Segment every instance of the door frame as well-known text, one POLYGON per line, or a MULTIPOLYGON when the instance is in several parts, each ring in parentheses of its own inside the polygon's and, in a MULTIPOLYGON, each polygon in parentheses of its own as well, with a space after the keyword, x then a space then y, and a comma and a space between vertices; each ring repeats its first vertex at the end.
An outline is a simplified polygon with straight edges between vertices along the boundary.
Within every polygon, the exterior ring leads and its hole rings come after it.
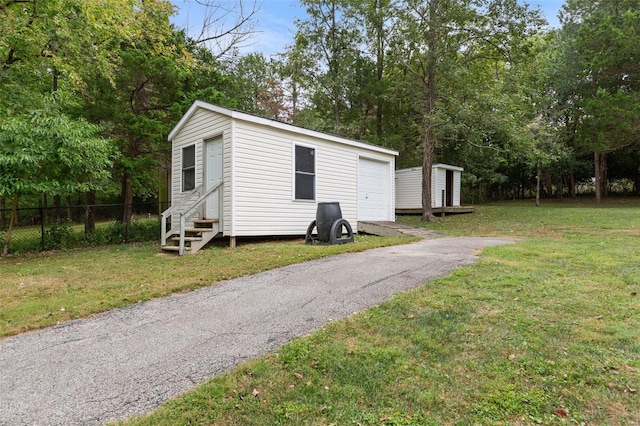
MULTIPOLYGON (((216 137, 204 140, 203 153, 203 172, 204 192, 206 193, 210 188, 223 179, 223 140, 222 136, 216 137), (212 163, 209 153, 210 148, 214 150, 214 162, 212 163), (209 182, 211 178, 214 182, 209 182)), ((202 217, 206 219, 216 219, 220 220, 222 216, 222 191, 220 188, 217 192, 209 197, 204 204, 202 213, 202 217)))
POLYGON ((446 172, 446 199, 445 206, 449 207, 453 206, 454 180, 454 171, 452 170, 447 169, 446 172))

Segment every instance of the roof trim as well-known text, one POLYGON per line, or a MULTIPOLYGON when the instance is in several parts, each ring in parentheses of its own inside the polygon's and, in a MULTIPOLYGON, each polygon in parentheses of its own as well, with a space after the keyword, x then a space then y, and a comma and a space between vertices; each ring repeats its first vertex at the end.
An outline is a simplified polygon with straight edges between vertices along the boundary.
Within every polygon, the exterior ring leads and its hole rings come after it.
MULTIPOLYGON (((450 165, 441 163, 437 163, 432 165, 432 168, 439 168, 448 170, 459 171, 461 172, 464 171, 464 168, 457 166, 450 165)), ((422 166, 418 166, 416 167, 401 169, 396 170, 396 173, 401 172, 406 172, 422 170, 422 166)))
POLYGON ((270 127, 298 134, 327 140, 354 147, 360 148, 391 155, 398 156, 398 151, 364 142, 345 138, 308 129, 271 119, 264 118, 235 110, 222 107, 197 100, 195 101, 168 135, 168 140, 172 141, 198 109, 203 109, 229 117, 233 119, 245 121, 270 127))

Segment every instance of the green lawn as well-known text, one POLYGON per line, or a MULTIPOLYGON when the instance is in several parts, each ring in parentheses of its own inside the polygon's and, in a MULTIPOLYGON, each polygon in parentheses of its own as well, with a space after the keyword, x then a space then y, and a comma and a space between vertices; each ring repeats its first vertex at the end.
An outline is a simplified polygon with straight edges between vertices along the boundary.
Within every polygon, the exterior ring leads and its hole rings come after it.
MULTIPOLYGON (((454 235, 503 236, 522 238, 517 244, 486 249, 478 263, 456 270, 449 276, 401 294, 379 306, 328 325, 313 334, 293 340, 277 351, 214 379, 147 416, 126 422, 135 425, 270 425, 275 424, 342 425, 541 424, 636 425, 640 423, 640 282, 640 199, 612 200, 599 207, 587 201, 551 202, 536 208, 532 202, 513 202, 479 206, 474 214, 448 217, 427 227, 454 235)), ((422 224, 413 218, 403 216, 399 221, 422 224)))

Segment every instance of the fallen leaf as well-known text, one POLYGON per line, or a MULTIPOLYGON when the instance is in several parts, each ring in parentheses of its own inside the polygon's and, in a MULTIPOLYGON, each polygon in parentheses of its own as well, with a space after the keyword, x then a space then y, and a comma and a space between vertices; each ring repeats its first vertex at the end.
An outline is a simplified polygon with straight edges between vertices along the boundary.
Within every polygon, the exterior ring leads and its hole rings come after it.
POLYGON ((260 393, 257 389, 254 388, 252 392, 252 394, 254 397, 258 397, 260 393))
POLYGON ((636 296, 637 294, 637 292, 635 291, 631 293, 631 296, 636 296))
POLYGON ((325 386, 325 388, 324 386, 325 390, 329 390, 329 386, 325 386))
POLYGON ((287 388, 291 389, 295 389, 295 385, 293 384, 292 384, 287 388))
POLYGON ((381 417, 379 421, 380 421, 380 423, 386 422, 386 421, 390 420, 390 417, 381 417))
POLYGON ((516 355, 514 354, 510 354, 509 356, 509 360, 513 361, 514 359, 515 361, 516 355))
POLYGON ((295 372, 297 373, 294 373, 294 376, 299 379, 302 379, 303 377, 303 375, 299 373, 295 372))
POLYGON ((631 388, 628 384, 626 387, 628 392, 631 393, 636 393, 637 391, 637 389, 635 388, 631 388))
POLYGON ((60 309, 61 312, 64 312, 65 310, 64 306, 63 308, 62 306, 60 309))
POLYGON ((593 318, 597 319, 601 319, 604 318, 603 315, 598 315, 593 318))
POLYGON ((568 411, 564 408, 560 408, 556 409, 556 414, 560 417, 564 418, 568 417, 568 411))

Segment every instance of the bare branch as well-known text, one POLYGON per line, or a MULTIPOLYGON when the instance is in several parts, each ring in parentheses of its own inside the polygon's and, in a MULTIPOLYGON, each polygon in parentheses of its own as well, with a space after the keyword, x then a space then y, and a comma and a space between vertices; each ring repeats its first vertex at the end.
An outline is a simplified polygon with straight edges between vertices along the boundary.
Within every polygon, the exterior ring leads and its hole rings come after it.
POLYGON ((257 0, 238 0, 235 4, 229 5, 224 0, 196 0, 200 5, 205 6, 206 10, 200 33, 196 39, 196 43, 206 45, 212 52, 217 59, 221 58, 238 49, 249 45, 248 40, 256 32, 257 26, 256 16, 260 8, 257 0))

